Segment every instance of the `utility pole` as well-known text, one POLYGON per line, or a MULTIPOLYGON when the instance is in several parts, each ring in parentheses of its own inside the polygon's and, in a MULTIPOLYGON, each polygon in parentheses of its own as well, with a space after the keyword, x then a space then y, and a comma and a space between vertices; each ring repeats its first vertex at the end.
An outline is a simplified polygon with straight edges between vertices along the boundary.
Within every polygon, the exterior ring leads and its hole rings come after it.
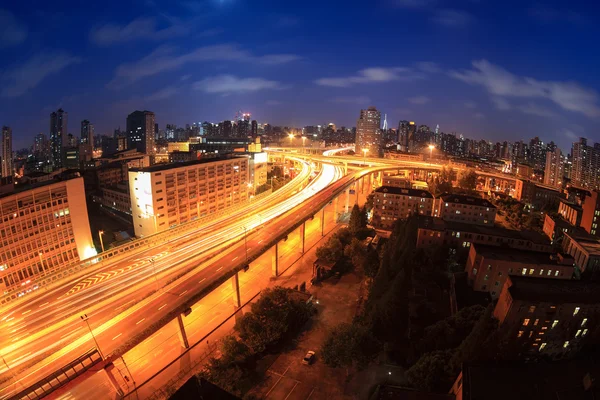
POLYGON ((89 317, 85 314, 79 317, 84 321, 85 321, 88 327, 90 333, 96 345, 96 347, 100 355, 103 360, 105 359, 103 354, 95 337, 89 323, 89 317))

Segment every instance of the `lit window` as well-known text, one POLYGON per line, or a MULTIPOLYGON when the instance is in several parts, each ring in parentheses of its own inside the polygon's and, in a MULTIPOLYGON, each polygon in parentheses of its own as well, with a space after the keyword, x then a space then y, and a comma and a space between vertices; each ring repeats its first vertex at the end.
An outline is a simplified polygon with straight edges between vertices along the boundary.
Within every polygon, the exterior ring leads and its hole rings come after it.
POLYGON ((586 318, 585 318, 582 320, 581 327, 584 327, 586 324, 588 319, 586 318))
POLYGON ((525 326, 529 326, 528 325, 530 321, 530 319, 524 319, 523 324, 521 325, 525 326))
POLYGON ((582 331, 581 330, 577 330, 575 337, 576 338, 580 336, 578 335, 580 335, 582 331))
POLYGON ((565 341, 563 345, 563 348, 567 348, 569 345, 569 341, 565 341))
POLYGON ((555 275, 556 278, 559 274, 559 270, 556 270, 555 275))
POLYGON ((523 268, 522 271, 522 275, 526 275, 527 273, 527 268, 523 268))
POLYGON ((529 271, 529 275, 532 275, 534 271, 534 269, 530 269, 529 271))
POLYGON ((575 309, 573 313, 573 316, 577 315, 580 310, 580 307, 575 307, 575 309))
POLYGON ((537 307, 533 305, 529 307, 529 313, 531 313, 535 312, 536 308, 537 307))
POLYGON ((551 329, 555 328, 555 327, 559 322, 559 320, 554 320, 552 324, 551 329))
POLYGON ((532 325, 537 326, 539 322, 539 319, 535 319, 534 324, 532 325))
POLYGON ((547 330, 548 327, 547 326, 543 326, 542 325, 541 330, 547 330))
POLYGON ((588 332, 588 329, 584 329, 582 333, 582 336, 586 336, 588 332))
POLYGON ((518 330, 518 336, 517 334, 518 339, 520 337, 522 337, 522 336, 524 332, 525 331, 520 330, 519 332, 518 330))
POLYGON ((547 276, 548 275, 549 277, 552 273, 552 270, 548 270, 547 276))
POLYGON ((544 269, 542 269, 541 268, 540 273, 539 275, 543 275, 544 271, 544 269))
POLYGON ((541 351, 546 347, 546 343, 542 343, 540 346, 539 351, 541 351))

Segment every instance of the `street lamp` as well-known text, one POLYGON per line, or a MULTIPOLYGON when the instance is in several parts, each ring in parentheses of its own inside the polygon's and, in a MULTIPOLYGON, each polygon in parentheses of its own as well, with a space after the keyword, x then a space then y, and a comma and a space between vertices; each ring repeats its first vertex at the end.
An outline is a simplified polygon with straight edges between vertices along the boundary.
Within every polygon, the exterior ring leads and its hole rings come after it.
POLYGON ((363 165, 366 165, 366 154, 367 154, 369 150, 366 148, 364 148, 362 149, 363 153, 363 165))
POLYGON ((290 142, 290 146, 292 146, 292 144, 294 136, 291 132, 288 136, 289 136, 290 142))
POLYGON ((432 157, 432 152, 435 147, 434 145, 429 145, 428 148, 429 146, 430 154, 430 160, 432 157))
POLYGON ((102 252, 106 251, 104 249, 102 234, 103 236, 104 232, 103 230, 99 230, 99 237, 101 245, 102 252))
POLYGON ((96 347, 100 355, 103 360, 105 359, 103 354, 95 337, 89 323, 89 317, 85 314, 79 317, 84 321, 85 321, 87 325, 91 335, 96 345, 96 347))
POLYGON ((302 140, 303 148, 304 150, 305 144, 306 137, 304 136, 302 136, 302 140))
POLYGON ((247 239, 247 228, 248 227, 244 226, 241 228, 244 229, 244 239, 245 251, 245 255, 246 263, 248 263, 248 256, 247 239))

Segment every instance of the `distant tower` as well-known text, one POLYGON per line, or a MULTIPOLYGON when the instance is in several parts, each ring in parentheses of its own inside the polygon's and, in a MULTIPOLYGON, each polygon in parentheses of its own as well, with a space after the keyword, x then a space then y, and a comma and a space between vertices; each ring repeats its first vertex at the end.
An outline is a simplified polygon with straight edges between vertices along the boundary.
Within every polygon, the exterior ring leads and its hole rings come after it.
POLYGON ((366 110, 361 110, 360 116, 356 125, 356 144, 355 149, 356 153, 363 156, 363 150, 368 150, 368 156, 373 157, 382 157, 383 153, 382 141, 380 113, 375 107, 370 107, 366 110))
POLYGON ((129 149, 136 149, 143 154, 154 155, 155 131, 155 113, 148 111, 135 111, 127 116, 126 124, 127 140, 129 149))
POLYGON ((50 136, 52 160, 54 168, 58 169, 63 167, 63 149, 67 147, 68 132, 67 127, 68 114, 62 109, 59 110, 50 114, 50 136))
POLYGON ((0 177, 6 177, 13 176, 13 160, 12 137, 12 128, 3 125, 1 133, 0 152, 1 173, 0 177))
POLYGON ((382 128, 385 133, 388 130, 387 115, 388 114, 384 114, 384 117, 383 128, 382 128))

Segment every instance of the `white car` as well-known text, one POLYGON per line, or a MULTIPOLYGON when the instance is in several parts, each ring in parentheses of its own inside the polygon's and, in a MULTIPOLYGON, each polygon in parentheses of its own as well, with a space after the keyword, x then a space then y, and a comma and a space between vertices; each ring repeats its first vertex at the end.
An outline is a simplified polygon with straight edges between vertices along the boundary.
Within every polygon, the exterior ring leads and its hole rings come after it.
POLYGON ((302 364, 309 365, 314 361, 315 356, 315 352, 313 351, 308 351, 304 357, 302 361, 302 364))

